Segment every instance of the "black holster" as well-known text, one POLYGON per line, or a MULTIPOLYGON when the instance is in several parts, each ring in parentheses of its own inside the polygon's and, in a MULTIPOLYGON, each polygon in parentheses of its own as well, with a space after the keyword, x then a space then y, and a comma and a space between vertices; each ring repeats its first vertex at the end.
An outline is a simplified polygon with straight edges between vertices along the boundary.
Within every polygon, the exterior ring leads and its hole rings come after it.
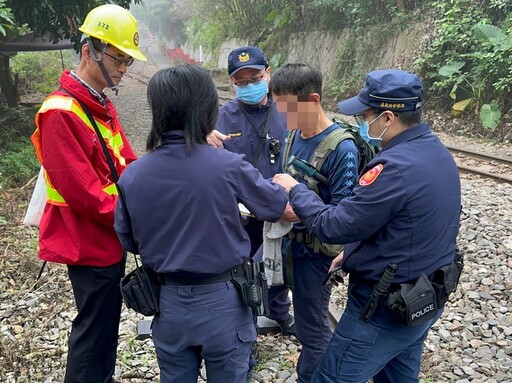
POLYGON ((128 308, 130 308, 137 312, 147 316, 155 315, 159 313, 159 300, 160 284, 155 273, 150 269, 144 265, 138 266, 135 269, 122 278, 120 286, 122 297, 128 308))
POLYGON ((232 282, 238 290, 244 303, 253 308, 256 314, 265 316, 269 314, 268 292, 267 292, 268 288, 264 270, 264 262, 254 262, 251 258, 241 265, 243 272, 236 275, 234 275, 232 282))
POLYGON ((438 307, 442 307, 446 302, 451 294, 456 290, 464 266, 463 257, 457 247, 454 261, 450 264, 442 267, 430 275, 429 278, 435 291, 436 291, 438 307))
POLYGON ((400 284, 400 289, 388 295, 388 307, 400 316, 405 323, 409 326, 419 325, 431 319, 436 315, 438 310, 444 306, 450 296, 456 289, 464 266, 463 257, 457 248, 454 260, 451 264, 442 267, 435 271, 427 277, 424 273, 413 283, 406 283, 400 284))
POLYGON ((428 278, 425 274, 421 274, 414 284, 410 283, 406 283, 400 284, 400 289, 388 295, 388 307, 393 311, 397 313, 408 326, 415 326, 426 322, 434 318, 437 313, 438 309, 436 294, 433 287, 428 278))

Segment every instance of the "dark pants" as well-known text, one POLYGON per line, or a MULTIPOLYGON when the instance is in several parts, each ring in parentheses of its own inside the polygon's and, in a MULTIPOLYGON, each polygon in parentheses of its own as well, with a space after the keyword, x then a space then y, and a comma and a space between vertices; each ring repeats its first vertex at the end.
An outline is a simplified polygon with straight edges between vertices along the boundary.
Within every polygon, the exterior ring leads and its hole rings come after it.
MULTIPOLYGON (((278 321, 283 321, 289 317, 289 310, 291 303, 289 297, 288 298, 289 288, 285 285, 278 286, 273 286, 268 289, 269 311, 268 318, 278 321)), ((248 218, 246 224, 243 225, 250 238, 251 242, 251 252, 250 256, 257 260, 261 260, 262 252, 261 247, 263 240, 263 221, 260 221, 253 218, 248 218)))
MULTIPOLYGON (((323 281, 328 272, 332 259, 319 254, 299 256, 293 256, 293 296, 295 320, 298 339, 301 344, 302 348, 297 365, 298 383, 309 383, 316 368, 327 348, 332 335, 328 319, 328 308, 332 285, 323 286, 323 281)), ((304 245, 292 242, 292 253, 295 247, 304 245)), ((301 255, 304 251, 297 251, 301 255)))
POLYGON ((346 308, 336 329, 330 344, 311 381, 313 383, 335 383, 339 382, 354 383, 364 383, 372 377, 374 383, 417 383, 419 374, 423 343, 431 326, 436 322, 443 312, 442 308, 434 318, 426 323, 413 327, 409 327, 401 323, 385 306, 385 302, 381 302, 371 319, 366 323, 360 318, 373 287, 365 284, 350 282, 348 290, 348 299, 346 308))
POLYGON ((114 374, 121 308, 121 297, 119 285, 121 279, 124 274, 125 259, 120 262, 108 267, 68 266, 68 273, 72 286, 78 313, 73 322, 68 342, 68 350, 65 383, 110 383, 114 374))
POLYGON ((162 285, 160 293, 160 313, 155 316, 153 323, 153 339, 158 359, 161 383, 197 383, 201 360, 205 362, 208 383, 246 383, 249 366, 249 361, 252 343, 256 341, 256 330, 253 323, 251 309, 242 301, 240 294, 230 281, 203 285, 162 285))

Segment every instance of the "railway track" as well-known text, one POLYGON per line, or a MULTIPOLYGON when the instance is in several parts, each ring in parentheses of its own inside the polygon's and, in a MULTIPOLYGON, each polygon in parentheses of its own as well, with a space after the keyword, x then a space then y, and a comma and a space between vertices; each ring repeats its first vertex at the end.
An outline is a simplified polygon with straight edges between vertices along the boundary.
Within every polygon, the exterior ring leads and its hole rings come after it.
POLYGON ((512 159, 489 155, 451 146, 447 146, 448 149, 452 154, 456 162, 460 172, 470 177, 483 177, 493 179, 500 182, 512 183, 512 159))
MULTIPOLYGON (((226 102, 231 100, 233 97, 230 90, 229 85, 217 85, 217 88, 219 96, 219 102, 221 106, 226 102)), ((152 76, 145 74, 140 71, 136 72, 137 71, 131 71, 133 72, 128 72, 123 75, 127 77, 135 80, 146 85, 148 84, 152 76)))
POLYGON ((148 84, 152 76, 142 73, 139 71, 131 71, 126 73, 125 72, 124 76, 135 80, 146 85, 148 84))

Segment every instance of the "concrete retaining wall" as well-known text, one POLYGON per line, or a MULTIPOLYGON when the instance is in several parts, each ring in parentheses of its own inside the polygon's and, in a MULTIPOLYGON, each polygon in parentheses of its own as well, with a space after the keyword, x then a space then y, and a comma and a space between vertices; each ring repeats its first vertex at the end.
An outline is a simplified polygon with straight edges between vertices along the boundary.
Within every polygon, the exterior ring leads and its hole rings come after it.
MULTIPOLYGON (((321 32, 295 33, 290 39, 287 52, 281 52, 285 57, 284 62, 306 62, 319 68, 324 74, 327 84, 330 79, 329 74, 335 69, 340 51, 347 38, 349 30, 345 30, 336 35, 331 33, 321 32)), ((417 47, 423 34, 419 24, 411 27, 392 38, 379 51, 370 53, 376 56, 376 61, 374 67, 369 69, 399 67, 405 67, 410 66, 414 51, 417 47)), ((202 52, 203 64, 211 68, 227 69, 227 59, 229 52, 237 47, 246 45, 247 41, 231 39, 224 42, 218 52, 202 52)), ((181 48, 195 59, 200 60, 200 49, 187 43, 181 48)))

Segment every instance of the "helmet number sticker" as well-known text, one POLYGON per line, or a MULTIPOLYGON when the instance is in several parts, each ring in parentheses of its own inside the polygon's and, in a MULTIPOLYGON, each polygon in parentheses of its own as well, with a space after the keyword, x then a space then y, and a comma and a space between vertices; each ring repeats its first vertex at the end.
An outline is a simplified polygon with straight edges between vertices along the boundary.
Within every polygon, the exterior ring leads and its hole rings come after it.
POLYGON ((109 24, 104 23, 100 21, 99 21, 97 25, 98 26, 104 29, 108 30, 109 28, 109 24))

